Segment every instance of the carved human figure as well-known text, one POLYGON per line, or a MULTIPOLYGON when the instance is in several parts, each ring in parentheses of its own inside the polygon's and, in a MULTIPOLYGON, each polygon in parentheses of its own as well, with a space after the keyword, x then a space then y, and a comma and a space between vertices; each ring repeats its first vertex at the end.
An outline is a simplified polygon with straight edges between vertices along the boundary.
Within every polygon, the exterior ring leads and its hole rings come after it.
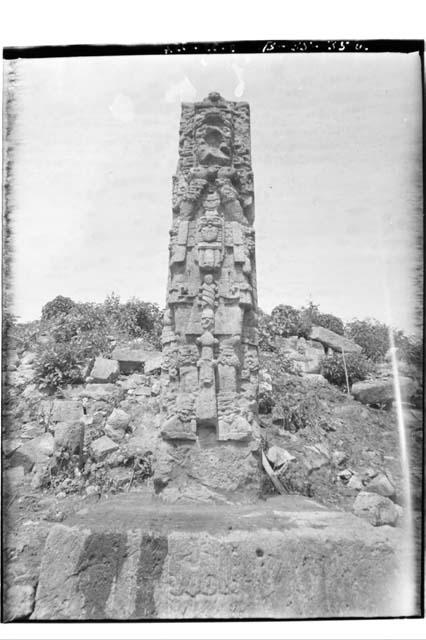
POLYGON ((203 282, 199 290, 199 301, 198 303, 202 308, 207 306, 211 308, 215 308, 218 304, 218 287, 215 282, 212 274, 205 274, 203 278, 203 282))
POLYGON ((228 342, 224 341, 221 345, 218 361, 219 389, 231 392, 235 392, 237 389, 237 371, 240 366, 240 362, 238 356, 236 355, 234 347, 235 341, 228 342))

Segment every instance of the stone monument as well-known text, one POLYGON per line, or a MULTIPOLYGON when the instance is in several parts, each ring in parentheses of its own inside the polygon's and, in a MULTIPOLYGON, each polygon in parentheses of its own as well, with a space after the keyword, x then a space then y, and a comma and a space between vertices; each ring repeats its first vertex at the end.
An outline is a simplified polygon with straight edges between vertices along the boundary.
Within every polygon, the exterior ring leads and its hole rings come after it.
POLYGON ((161 433, 166 442, 198 441, 207 429, 217 442, 242 443, 258 443, 258 346, 253 177, 251 164, 249 103, 228 101, 213 91, 202 102, 182 103, 177 173, 173 178, 173 219, 170 234, 167 302, 162 337, 162 410, 165 415, 161 433))

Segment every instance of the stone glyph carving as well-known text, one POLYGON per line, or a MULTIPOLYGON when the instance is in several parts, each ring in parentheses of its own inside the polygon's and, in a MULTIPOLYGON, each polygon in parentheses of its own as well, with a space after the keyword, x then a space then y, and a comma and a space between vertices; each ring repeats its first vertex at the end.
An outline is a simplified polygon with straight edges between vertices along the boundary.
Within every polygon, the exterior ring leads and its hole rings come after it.
POLYGON ((257 296, 256 287, 253 178, 251 168, 249 107, 247 103, 226 101, 217 93, 210 93, 203 101, 182 104, 177 173, 173 179, 173 221, 170 233, 168 297, 163 329, 162 403, 167 415, 162 432, 166 439, 197 439, 197 426, 207 425, 215 428, 218 440, 250 439, 255 431, 257 415, 258 373, 257 296))

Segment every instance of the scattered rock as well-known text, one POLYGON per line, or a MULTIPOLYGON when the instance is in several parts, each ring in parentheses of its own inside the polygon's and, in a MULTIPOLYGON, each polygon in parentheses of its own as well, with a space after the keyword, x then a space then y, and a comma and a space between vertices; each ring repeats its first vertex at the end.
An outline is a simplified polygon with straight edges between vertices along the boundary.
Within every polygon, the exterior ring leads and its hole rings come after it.
POLYGON ((374 526, 390 525, 395 526, 398 520, 399 512, 394 503, 389 498, 377 495, 378 494, 361 491, 355 500, 353 507, 354 514, 367 520, 374 526))
POLYGON ((124 436, 127 428, 130 422, 131 418, 126 412, 116 407, 108 418, 106 423, 105 430, 106 435, 110 437, 113 441, 119 442, 124 436))
POLYGON ((348 353, 352 352, 359 353, 362 351, 361 347, 354 342, 326 328, 313 325, 310 336, 311 340, 315 340, 318 341, 325 346, 334 350, 335 351, 348 353))
POLYGON ((84 442, 84 425, 80 422, 69 423, 65 422, 60 422, 55 425, 54 436, 55 448, 64 448, 68 450, 72 453, 83 450, 84 442))
POLYGON ((365 491, 372 492, 385 497, 391 497, 395 495, 395 488, 389 479, 384 473, 380 472, 367 483, 365 487, 365 491))
POLYGON ((151 395, 157 396, 160 394, 161 390, 161 384, 159 380, 154 380, 154 381, 151 388, 151 395))
POLYGON ((53 455, 54 449, 54 438, 49 432, 25 443, 13 453, 10 459, 10 463, 12 467, 19 466, 23 466, 26 473, 30 472, 36 463, 42 463, 47 462, 49 456, 53 455))
POLYGON ((353 474, 353 472, 349 469, 344 469, 344 470, 338 473, 338 476, 344 484, 347 484, 352 476, 353 474))
POLYGON ((90 446, 93 456, 95 460, 100 461, 107 457, 106 456, 119 448, 117 444, 110 438, 105 435, 97 439, 92 442, 90 446))
POLYGON ((29 617, 33 611, 35 602, 35 589, 33 585, 25 584, 16 584, 5 587, 5 608, 4 615, 5 621, 19 620, 29 618, 29 617))
POLYGON ((364 486, 361 479, 357 474, 353 474, 348 481, 346 486, 350 489, 357 491, 362 491, 364 488, 364 486))
POLYGON ((269 461, 271 462, 275 469, 277 469, 289 463, 290 461, 295 460, 295 457, 288 452, 288 451, 284 449, 274 445, 268 449, 266 455, 269 461))
MULTIPOLYGON (((395 397, 394 383, 392 379, 384 380, 380 379, 358 382, 352 385, 351 392, 355 399, 365 404, 378 404, 391 402, 395 397)), ((401 376, 398 378, 400 387, 401 395, 402 400, 407 400, 414 394, 416 385, 411 378, 401 376)))
POLYGON ((321 443, 318 443, 314 445, 308 445, 304 447, 304 462, 307 468, 310 470, 318 469, 330 463, 330 459, 329 454, 325 446, 321 443))
POLYGON ((119 364, 116 360, 108 359, 101 357, 97 357, 93 366, 90 376, 95 383, 102 383, 113 382, 117 379, 120 372, 119 364))
POLYGON ((152 352, 146 360, 145 362, 144 369, 145 374, 150 374, 156 371, 160 371, 162 363, 162 352, 152 352))

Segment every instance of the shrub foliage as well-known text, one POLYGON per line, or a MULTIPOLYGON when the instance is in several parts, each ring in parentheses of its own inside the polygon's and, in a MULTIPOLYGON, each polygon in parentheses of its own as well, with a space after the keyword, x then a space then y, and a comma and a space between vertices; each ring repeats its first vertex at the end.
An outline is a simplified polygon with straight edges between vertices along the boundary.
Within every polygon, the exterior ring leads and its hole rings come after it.
MULTIPOLYGON (((350 386, 355 382, 365 380, 368 375, 374 373, 374 364, 364 354, 352 353, 345 354, 346 367, 350 386)), ((346 380, 343 356, 339 353, 335 353, 322 359, 322 373, 327 380, 331 383, 342 387, 346 387, 346 380)))

